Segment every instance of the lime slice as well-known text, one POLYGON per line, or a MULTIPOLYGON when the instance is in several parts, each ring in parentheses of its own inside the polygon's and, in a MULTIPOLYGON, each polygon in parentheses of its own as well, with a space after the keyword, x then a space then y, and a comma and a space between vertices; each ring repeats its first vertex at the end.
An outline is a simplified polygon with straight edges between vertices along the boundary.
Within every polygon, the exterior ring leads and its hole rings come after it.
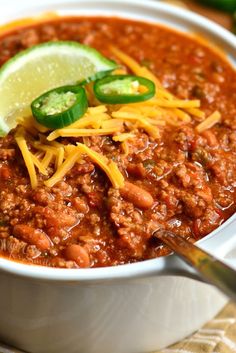
POLYGON ((57 42, 51 42, 40 44, 19 53, 2 66, 0 70, 0 134, 3 135, 16 125, 16 118, 20 116, 26 116, 30 114, 30 105, 32 101, 43 93, 54 88, 65 85, 73 85, 88 79, 102 76, 105 72, 109 72, 113 70, 117 67, 116 63, 107 59, 94 49, 75 42, 59 41, 57 42))

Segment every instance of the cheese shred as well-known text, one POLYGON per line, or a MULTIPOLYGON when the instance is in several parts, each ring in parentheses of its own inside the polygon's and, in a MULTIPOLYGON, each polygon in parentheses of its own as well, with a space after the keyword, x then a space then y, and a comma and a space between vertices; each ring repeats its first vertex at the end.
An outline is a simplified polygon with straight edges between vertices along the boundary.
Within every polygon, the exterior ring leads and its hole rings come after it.
POLYGON ((118 142, 123 142, 129 139, 131 139, 135 137, 136 136, 132 133, 122 133, 124 134, 120 134, 112 137, 113 141, 118 142))
POLYGON ((34 165, 38 168, 39 172, 46 176, 48 175, 47 171, 43 164, 37 157, 38 156, 31 154, 33 153, 30 153, 32 161, 33 161, 34 165))
POLYGON ((24 136, 24 131, 21 129, 20 128, 18 132, 15 136, 15 139, 21 152, 26 166, 28 171, 32 188, 33 189, 37 188, 38 183, 35 168, 34 163, 32 157, 32 155, 29 150, 27 145, 26 140, 24 136))
POLYGON ((120 131, 121 128, 118 125, 118 127, 99 129, 68 129, 70 128, 60 129, 55 131, 48 136, 48 141, 51 141, 57 138, 58 137, 79 137, 94 136, 98 136, 111 135, 115 133, 120 131))
POLYGON ((67 172, 71 170, 74 165, 77 161, 81 154, 80 150, 78 148, 74 150, 73 150, 65 160, 58 168, 56 172, 51 178, 44 182, 44 184, 48 187, 52 187, 58 182, 63 179, 63 178, 67 173, 67 172))
POLYGON ((95 151, 94 151, 83 144, 79 143, 77 143, 77 147, 79 148, 80 152, 84 153, 90 157, 107 175, 111 182, 114 188, 122 188, 124 185, 124 178, 120 171, 119 171, 118 167, 113 161, 109 161, 105 156, 103 156, 95 151))
POLYGON ((200 133, 212 127, 216 124, 220 122, 221 120, 221 114, 217 111, 216 111, 212 114, 202 122, 198 125, 196 126, 196 130, 199 134, 200 133))
POLYGON ((46 151, 45 155, 42 161, 42 164, 45 169, 48 168, 48 167, 51 162, 53 158, 53 153, 49 150, 50 151, 46 151))

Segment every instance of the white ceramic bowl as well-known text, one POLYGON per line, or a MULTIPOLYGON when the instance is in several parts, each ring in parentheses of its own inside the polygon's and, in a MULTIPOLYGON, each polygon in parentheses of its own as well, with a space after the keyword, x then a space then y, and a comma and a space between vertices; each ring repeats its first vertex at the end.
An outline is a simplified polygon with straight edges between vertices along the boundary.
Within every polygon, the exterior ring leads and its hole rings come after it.
MULTIPOLYGON (((227 299, 212 287, 196 280, 197 276, 173 255, 139 263, 108 268, 77 270, 56 269, 19 264, 0 258, 0 339, 26 351, 33 353, 146 353, 162 348, 181 339, 194 331, 215 315, 225 304, 227 299)), ((154 1, 98 0, 41 0, 39 5, 30 3, 26 0, 9 0, 4 3, 0 0, 0 24, 19 18, 27 17, 51 10, 57 11, 63 15, 98 15, 117 16, 161 23, 189 32, 193 31, 202 34, 214 43, 219 44, 228 54, 231 61, 235 63, 236 43, 235 37, 223 28, 204 18, 185 10, 154 1)), ((236 217, 234 216, 214 232, 199 242, 200 246, 226 260, 229 253, 231 265, 236 263, 236 217)))

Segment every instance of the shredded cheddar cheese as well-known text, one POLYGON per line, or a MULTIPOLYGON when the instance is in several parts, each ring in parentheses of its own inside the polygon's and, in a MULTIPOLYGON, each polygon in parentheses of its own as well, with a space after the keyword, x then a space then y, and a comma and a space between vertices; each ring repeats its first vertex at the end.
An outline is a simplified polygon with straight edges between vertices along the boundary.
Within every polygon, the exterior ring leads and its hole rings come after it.
POLYGON ((149 123, 142 115, 137 114, 128 112, 123 112, 125 111, 119 112, 112 113, 112 117, 117 118, 123 119, 124 121, 129 120, 127 121, 132 121, 136 122, 138 126, 143 128, 149 135, 155 138, 156 138, 160 137, 158 128, 149 123))
POLYGON ((216 124, 220 122, 221 120, 221 114, 217 111, 216 111, 212 114, 206 119, 198 125, 197 125, 196 129, 198 133, 200 133, 212 127, 216 124))
POLYGON ((48 151, 46 151, 45 155, 42 161, 42 164, 44 168, 48 168, 48 167, 52 160, 54 155, 53 154, 49 149, 48 151))
POLYGON ((65 145, 64 149, 65 157, 66 157, 73 151, 75 151, 76 147, 75 145, 69 144, 70 145, 65 145))
POLYGON ((123 129, 124 121, 121 119, 110 119, 101 123, 103 124, 101 125, 102 129, 118 129, 118 131, 122 131, 123 129))
POLYGON ((80 152, 87 154, 107 175, 108 177, 111 181, 114 188, 119 188, 124 186, 124 179, 122 175, 117 166, 114 162, 110 161, 104 156, 103 156, 95 151, 94 151, 83 144, 79 143, 77 143, 77 147, 79 148, 80 152))
POLYGON ((58 129, 56 134, 53 133, 48 136, 48 141, 52 141, 52 140, 57 138, 58 137, 70 137, 97 136, 111 135, 115 133, 120 131, 120 127, 116 127, 114 128, 94 129, 58 129))
POLYGON ((122 149, 124 153, 124 155, 126 158, 129 154, 129 147, 127 141, 128 140, 126 140, 122 142, 121 145, 122 149))
MULTIPOLYGON (((89 108, 83 117, 68 126, 52 131, 38 123, 33 117, 23 118, 18 118, 18 126, 15 138, 23 157, 30 179, 32 188, 36 188, 38 184, 36 170, 43 175, 45 185, 50 188, 63 179, 76 163, 86 163, 83 158, 89 158, 106 174, 114 188, 122 188, 124 184, 124 178, 117 163, 89 147, 91 141, 87 137, 98 136, 109 136, 114 141, 121 144, 122 158, 126 158, 132 150, 130 143, 140 129, 154 139, 159 139, 164 126, 178 127, 190 123, 193 119, 200 122, 195 128, 198 134, 213 126, 221 121, 221 114, 217 111, 212 113, 209 117, 205 118, 205 114, 200 108, 200 100, 185 100, 179 99, 165 89, 159 80, 153 73, 117 48, 112 47, 111 52, 129 69, 135 74, 152 80, 156 87, 156 94, 152 99, 142 102, 119 105, 102 105, 97 102, 93 102, 95 106, 89 108), (84 143, 67 142, 70 137, 76 138, 81 137, 84 143), (26 133, 28 137, 28 146, 25 137, 26 133)), ((126 70, 120 69, 125 74, 126 70)))
POLYGON ((205 112, 202 111, 198 109, 193 108, 189 108, 185 110, 187 111, 187 112, 197 118, 201 119, 201 120, 205 118, 205 112))
POLYGON ((31 185, 33 189, 37 187, 38 183, 35 168, 34 163, 32 157, 32 155, 29 150, 24 136, 24 131, 23 129, 19 129, 19 130, 15 136, 15 139, 18 145, 21 152, 26 166, 29 174, 30 178, 31 185))
POLYGON ((59 147, 58 149, 58 153, 56 157, 56 169, 58 169, 62 164, 64 159, 65 151, 63 147, 59 147))
POLYGON ((73 150, 65 160, 58 168, 54 175, 51 178, 44 182, 44 183, 47 187, 51 187, 53 186, 63 178, 70 169, 71 171, 71 169, 77 161, 81 154, 80 150, 78 148, 74 150, 73 150))
POLYGON ((47 175, 48 175, 46 168, 44 166, 37 157, 37 156, 32 154, 31 152, 30 155, 30 156, 35 166, 38 168, 39 172, 46 176, 47 175))
POLYGON ((115 136, 114 135, 112 139, 116 142, 123 142, 129 139, 131 139, 135 137, 136 136, 132 133, 122 133, 124 134, 120 134, 115 136))
POLYGON ((124 187, 124 178, 119 169, 117 165, 114 161, 110 161, 108 164, 109 172, 108 176, 110 179, 113 185, 113 187, 117 188, 121 188, 124 187))

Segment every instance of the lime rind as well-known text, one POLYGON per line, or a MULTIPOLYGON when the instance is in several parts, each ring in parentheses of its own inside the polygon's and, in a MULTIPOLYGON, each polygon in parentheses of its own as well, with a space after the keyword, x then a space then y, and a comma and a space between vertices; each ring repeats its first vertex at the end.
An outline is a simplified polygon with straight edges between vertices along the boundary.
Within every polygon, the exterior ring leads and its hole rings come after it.
POLYGON ((76 51, 75 55, 78 56, 78 49, 81 55, 82 53, 84 57, 89 59, 93 58, 94 64, 99 68, 98 72, 103 71, 113 70, 117 68, 117 64, 113 61, 106 58, 95 49, 79 43, 70 41, 58 41, 54 42, 48 42, 36 45, 29 48, 17 54, 12 58, 7 61, 0 69, 0 82, 5 79, 5 76, 11 73, 19 70, 23 65, 25 61, 29 61, 30 57, 32 60, 39 50, 45 50, 45 53, 48 53, 50 50, 54 52, 56 47, 62 54, 63 49, 66 57, 69 49, 75 50, 76 51))

